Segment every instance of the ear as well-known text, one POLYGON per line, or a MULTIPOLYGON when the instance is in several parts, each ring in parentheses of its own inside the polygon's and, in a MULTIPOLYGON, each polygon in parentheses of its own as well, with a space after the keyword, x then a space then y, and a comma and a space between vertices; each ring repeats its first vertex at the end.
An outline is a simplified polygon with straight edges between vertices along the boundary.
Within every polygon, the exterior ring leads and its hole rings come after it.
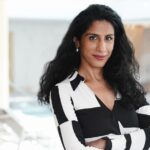
POLYGON ((78 41, 77 37, 73 37, 73 41, 75 44, 76 48, 79 48, 80 46, 79 39, 78 41))

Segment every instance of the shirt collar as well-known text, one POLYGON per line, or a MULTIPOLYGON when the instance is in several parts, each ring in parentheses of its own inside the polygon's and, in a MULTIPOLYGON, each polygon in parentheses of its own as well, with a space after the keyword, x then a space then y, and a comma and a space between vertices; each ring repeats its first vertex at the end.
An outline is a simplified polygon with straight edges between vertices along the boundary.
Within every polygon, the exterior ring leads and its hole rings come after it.
POLYGON ((69 77, 69 79, 71 83, 72 89, 75 90, 78 86, 80 82, 85 80, 84 77, 83 77, 79 74, 77 70, 75 70, 69 77))
MULTIPOLYGON (((78 86, 79 85, 81 81, 85 81, 84 77, 79 74, 77 70, 73 71, 71 75, 69 77, 70 82, 73 90, 75 91, 78 86)), ((116 92, 116 100, 120 100, 121 99, 121 95, 119 91, 117 89, 116 92)))

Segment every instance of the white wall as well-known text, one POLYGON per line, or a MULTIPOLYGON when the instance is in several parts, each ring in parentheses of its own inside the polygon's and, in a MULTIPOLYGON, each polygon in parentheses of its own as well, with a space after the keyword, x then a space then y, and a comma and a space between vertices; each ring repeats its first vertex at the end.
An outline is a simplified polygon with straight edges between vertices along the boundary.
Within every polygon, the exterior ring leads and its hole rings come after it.
POLYGON ((124 20, 135 20, 146 19, 150 18, 150 0, 7 0, 9 16, 11 18, 36 18, 59 19, 70 19, 74 18, 74 16, 82 10, 84 9, 91 4, 95 3, 104 4, 110 6, 120 14, 124 20))
POLYGON ((8 79, 8 20, 6 10, 6 5, 5 0, 0 0, 0 108, 7 109, 8 107, 8 98, 9 92, 8 88, 9 84, 8 79))
MULTIPOLYGON (((12 32, 13 40, 13 47, 11 48, 13 51, 13 64, 11 70, 13 70, 13 84, 17 90, 18 91, 24 95, 29 94, 36 94, 38 90, 39 86, 39 80, 43 70, 44 64, 48 61, 49 61, 53 58, 60 43, 65 33, 68 28, 70 22, 61 20, 60 21, 52 20, 35 20, 11 19, 10 22, 10 32, 12 32)), ((148 58, 144 57, 145 58, 140 60, 141 72, 142 72, 141 76, 141 80, 142 82, 150 80, 149 75, 148 66, 149 63, 148 58)), ((147 30, 146 34, 148 34, 146 37, 149 37, 149 32, 147 30)), ((148 42, 143 45, 149 44, 149 42, 148 42)), ((149 39, 145 39, 146 42, 149 39)), ((149 57, 150 56, 146 54, 146 56, 148 56, 149 57)))
POLYGON ((36 93, 39 87, 38 82, 39 84, 39 79, 42 73, 43 67, 45 63, 53 58, 56 52, 56 50, 62 39, 68 27, 69 23, 69 22, 64 21, 32 20, 10 20, 10 32, 12 32, 13 36, 13 69, 12 67, 13 73, 13 82, 18 90, 18 91, 25 90, 26 92, 33 93, 37 94, 36 93))

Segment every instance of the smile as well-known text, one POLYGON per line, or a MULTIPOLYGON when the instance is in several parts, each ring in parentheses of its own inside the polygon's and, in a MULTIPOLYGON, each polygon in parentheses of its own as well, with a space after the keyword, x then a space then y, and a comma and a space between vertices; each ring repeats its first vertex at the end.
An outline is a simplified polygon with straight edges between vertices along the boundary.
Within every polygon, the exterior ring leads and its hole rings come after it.
POLYGON ((93 55, 95 59, 96 58, 98 60, 103 60, 107 57, 105 56, 97 55, 93 55))

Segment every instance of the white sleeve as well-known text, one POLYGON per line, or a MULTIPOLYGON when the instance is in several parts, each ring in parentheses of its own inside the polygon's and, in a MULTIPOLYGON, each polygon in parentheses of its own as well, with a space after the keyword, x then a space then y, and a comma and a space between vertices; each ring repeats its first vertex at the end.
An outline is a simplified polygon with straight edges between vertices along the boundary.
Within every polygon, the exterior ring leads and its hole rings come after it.
POLYGON ((50 93, 50 105, 52 109, 52 111, 54 115, 55 123, 57 127, 58 131, 64 150, 100 150, 100 149, 90 146, 86 146, 85 143, 84 137, 81 130, 80 125, 76 116, 74 108, 72 103, 71 98, 68 93, 66 86, 62 85, 56 86, 53 88, 52 89, 50 93))
POLYGON ((129 150, 148 150, 150 147, 150 128, 145 128, 147 129, 139 129, 135 131, 128 134, 119 135, 115 135, 109 136, 105 139, 107 139, 107 142, 105 150, 126 150, 124 149, 129 150))
POLYGON ((145 105, 143 106, 142 106, 136 110, 136 112, 138 116, 139 121, 139 125, 141 128, 145 128, 150 127, 150 105, 145 105))
POLYGON ((145 101, 143 105, 144 106, 139 107, 136 111, 136 112, 138 116, 140 128, 142 128, 128 134, 119 135, 107 136, 109 137, 105 139, 107 139, 106 150, 125 150, 123 149, 132 150, 146 150, 150 149, 150 105, 145 101))

